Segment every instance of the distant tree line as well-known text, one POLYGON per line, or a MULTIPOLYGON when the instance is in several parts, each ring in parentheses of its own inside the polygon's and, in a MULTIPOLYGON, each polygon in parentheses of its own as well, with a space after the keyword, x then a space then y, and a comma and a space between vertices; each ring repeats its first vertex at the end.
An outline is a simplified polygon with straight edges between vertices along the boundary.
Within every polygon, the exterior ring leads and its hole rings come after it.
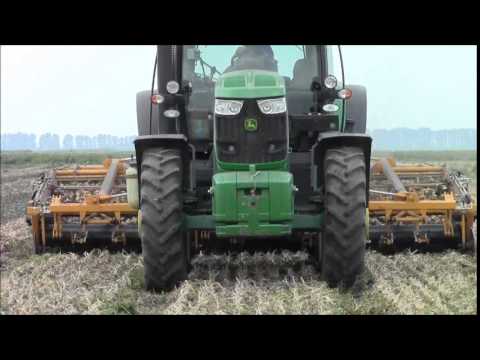
POLYGON ((477 146, 477 133, 476 129, 462 129, 440 130, 432 130, 428 128, 413 129, 405 128, 396 128, 391 130, 381 129, 372 130, 368 132, 373 139, 373 146, 375 150, 389 150, 393 151, 398 150, 476 150, 477 146))
POLYGON ((16 133, 14 134, 1 134, 1 150, 43 150, 47 151, 58 150, 88 150, 101 149, 124 150, 132 150, 135 136, 125 136, 121 137, 109 135, 101 134, 95 136, 75 135, 66 134, 61 140, 59 135, 50 133, 43 134, 37 137, 35 134, 16 133))
MULTIPOLYGON (((380 129, 368 131, 374 140, 373 144, 374 150, 476 150, 477 144, 476 129, 463 129, 441 130, 436 131, 426 128, 416 129, 402 128, 390 129, 392 130, 380 129)), ((121 137, 101 134, 95 136, 75 135, 66 134, 61 140, 58 134, 46 133, 38 137, 34 134, 16 133, 14 134, 1 134, 1 150, 92 150, 96 149, 133 150, 133 141, 136 136, 125 136, 121 137)))

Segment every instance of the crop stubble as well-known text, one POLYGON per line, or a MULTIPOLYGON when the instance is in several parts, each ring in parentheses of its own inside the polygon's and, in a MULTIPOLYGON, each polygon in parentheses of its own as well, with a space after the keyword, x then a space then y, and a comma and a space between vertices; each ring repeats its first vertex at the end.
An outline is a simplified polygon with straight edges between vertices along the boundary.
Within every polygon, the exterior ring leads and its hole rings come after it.
POLYGON ((2 202, 0 250, 1 254, 0 281, 0 312, 6 314, 135 314, 395 314, 477 314, 476 293, 477 288, 476 259, 470 255, 452 251, 433 254, 414 254, 409 252, 387 256, 369 250, 366 256, 367 270, 358 285, 359 291, 347 292, 340 289, 331 289, 321 280, 308 262, 306 254, 289 252, 230 255, 201 255, 194 260, 194 267, 187 282, 169 294, 151 294, 143 290, 143 266, 141 256, 137 254, 97 251, 81 254, 57 254, 33 255, 29 229, 24 219, 25 204, 30 193, 30 182, 46 167, 31 167, 19 170, 2 168, 2 202))

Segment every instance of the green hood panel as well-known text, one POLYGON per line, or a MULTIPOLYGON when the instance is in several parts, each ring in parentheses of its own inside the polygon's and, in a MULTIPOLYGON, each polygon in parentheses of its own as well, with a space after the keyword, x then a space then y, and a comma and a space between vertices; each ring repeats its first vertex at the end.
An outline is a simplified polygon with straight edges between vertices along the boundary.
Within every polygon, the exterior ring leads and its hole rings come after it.
POLYGON ((215 91, 215 98, 250 99, 254 99, 278 97, 285 96, 285 79, 277 73, 260 70, 242 70, 223 74, 217 81, 215 91))

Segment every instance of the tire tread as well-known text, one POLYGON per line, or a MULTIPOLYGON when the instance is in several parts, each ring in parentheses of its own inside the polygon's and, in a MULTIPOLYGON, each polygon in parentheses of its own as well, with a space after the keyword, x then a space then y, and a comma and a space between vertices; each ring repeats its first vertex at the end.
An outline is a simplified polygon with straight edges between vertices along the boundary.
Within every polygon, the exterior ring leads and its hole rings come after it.
POLYGON ((186 258, 186 253, 182 231, 182 188, 181 157, 179 151, 173 149, 159 148, 153 148, 145 151, 143 155, 141 177, 142 241, 142 249, 144 261, 146 289, 154 291, 169 291, 186 279, 188 270, 186 258))
POLYGON ((325 183, 325 223, 323 241, 321 265, 323 278, 327 281, 330 286, 335 287, 341 284, 347 287, 352 287, 357 277, 364 269, 365 243, 366 177, 366 168, 364 154, 360 148, 352 147, 339 147, 327 151, 324 163, 325 183))

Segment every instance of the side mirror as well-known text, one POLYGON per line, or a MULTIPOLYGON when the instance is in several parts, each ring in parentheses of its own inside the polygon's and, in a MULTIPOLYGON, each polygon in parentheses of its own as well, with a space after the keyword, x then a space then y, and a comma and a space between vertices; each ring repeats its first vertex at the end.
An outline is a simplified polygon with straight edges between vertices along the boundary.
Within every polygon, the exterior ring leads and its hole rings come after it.
POLYGON ((195 61, 200 59, 200 50, 197 48, 187 48, 186 54, 187 60, 191 61, 195 61))
POLYGON ((323 87, 322 83, 323 83, 320 77, 318 76, 313 78, 311 86, 311 91, 314 92, 321 91, 323 87))
POLYGON ((184 94, 188 96, 191 95, 192 91, 192 82, 188 80, 183 80, 182 83, 182 87, 184 94))

